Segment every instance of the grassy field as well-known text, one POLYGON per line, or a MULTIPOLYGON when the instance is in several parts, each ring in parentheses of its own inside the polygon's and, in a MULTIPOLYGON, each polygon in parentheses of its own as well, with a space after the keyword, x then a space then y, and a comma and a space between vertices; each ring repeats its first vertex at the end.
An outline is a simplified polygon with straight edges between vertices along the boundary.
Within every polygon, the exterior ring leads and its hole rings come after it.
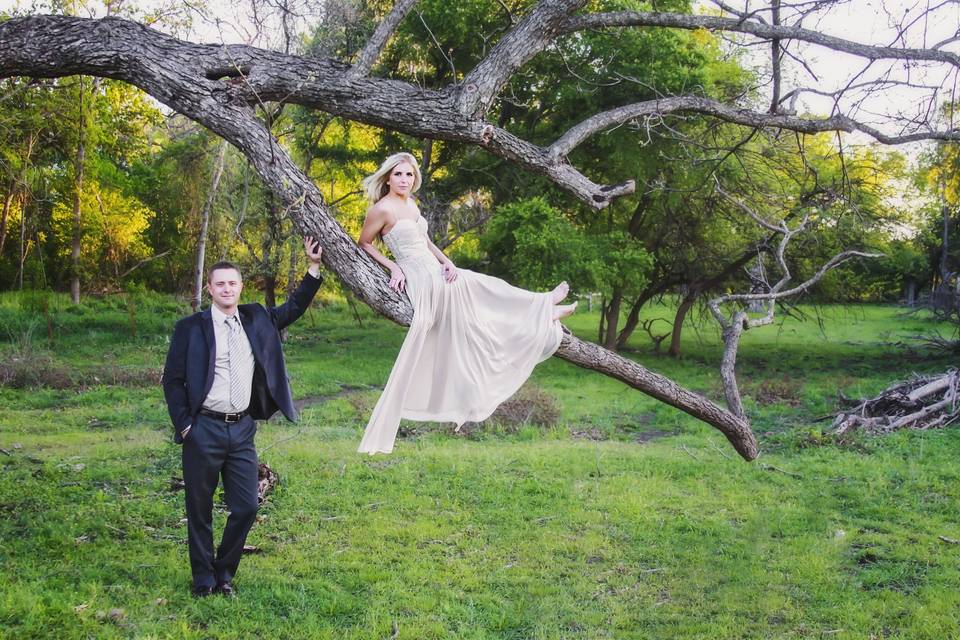
MULTIPOLYGON (((825 434, 840 389, 849 397, 873 393, 914 371, 941 371, 954 362, 910 346, 907 338, 939 328, 930 319, 889 307, 825 307, 745 336, 738 365, 747 404, 764 453, 753 464, 741 461, 717 431, 604 377, 553 359, 538 367, 530 383, 551 398, 558 416, 552 426, 494 424, 456 435, 445 425, 408 424, 394 454, 369 458, 354 453, 367 418, 405 331, 360 309, 359 318, 336 302, 314 310, 292 328, 286 351, 302 421, 261 423, 258 440, 261 456, 281 477, 248 541, 261 549, 245 558, 236 582, 238 598, 190 598, 179 463, 157 379, 172 323, 185 309, 174 300, 145 294, 91 301, 73 309, 64 299, 6 295, 0 301, 0 372, 9 382, 0 388, 0 633, 9 638, 850 638, 960 638, 960 520, 960 430, 914 432, 838 445, 825 434)), ((720 348, 713 326, 689 327, 680 360, 654 355, 641 335, 627 355, 709 396, 720 399, 717 371, 720 348)), ((594 338, 597 315, 581 312, 569 324, 581 337, 594 338)), ((669 308, 651 308, 647 313, 669 317, 669 308)))

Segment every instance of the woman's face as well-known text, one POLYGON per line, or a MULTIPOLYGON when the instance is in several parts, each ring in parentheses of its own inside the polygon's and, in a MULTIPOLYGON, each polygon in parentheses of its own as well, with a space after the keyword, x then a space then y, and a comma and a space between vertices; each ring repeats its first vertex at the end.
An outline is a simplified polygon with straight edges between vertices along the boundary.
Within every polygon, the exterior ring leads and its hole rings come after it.
POLYGON ((415 182, 416 176, 413 166, 409 163, 405 162, 401 162, 392 169, 388 177, 387 184, 393 194, 404 196, 409 195, 415 182))

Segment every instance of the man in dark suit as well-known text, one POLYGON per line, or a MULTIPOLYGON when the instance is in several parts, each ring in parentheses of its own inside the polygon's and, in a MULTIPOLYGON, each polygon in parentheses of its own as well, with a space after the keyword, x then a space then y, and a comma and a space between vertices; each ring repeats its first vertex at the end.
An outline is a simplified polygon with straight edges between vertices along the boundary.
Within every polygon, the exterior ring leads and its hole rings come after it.
POLYGON ((249 530, 254 522, 258 505, 258 461, 254 443, 256 421, 270 418, 278 409, 292 422, 297 418, 287 377, 279 332, 305 313, 321 284, 319 243, 308 237, 304 246, 310 263, 309 272, 284 304, 268 309, 257 303, 238 305, 243 282, 238 267, 228 262, 218 262, 209 271, 207 288, 213 301, 211 308, 177 321, 163 372, 163 390, 174 429, 174 441, 181 445, 188 528, 189 553, 193 580, 192 594, 201 597, 215 593, 234 595, 233 580, 249 530), (219 548, 214 556, 212 523, 213 495, 222 476, 226 503, 230 512, 219 548))

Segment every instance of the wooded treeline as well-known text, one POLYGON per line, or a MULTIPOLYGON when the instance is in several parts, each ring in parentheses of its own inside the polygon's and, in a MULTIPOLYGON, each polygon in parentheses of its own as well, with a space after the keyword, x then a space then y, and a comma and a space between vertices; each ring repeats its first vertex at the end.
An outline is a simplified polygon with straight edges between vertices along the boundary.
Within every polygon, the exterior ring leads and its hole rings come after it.
MULTIPOLYGON (((788 260, 800 280, 845 248, 884 253, 885 258, 846 264, 826 276, 810 294, 823 301, 887 301, 913 297, 937 285, 942 275, 957 271, 958 158, 954 143, 938 143, 910 153, 847 144, 841 135, 762 131, 693 114, 667 122, 633 122, 584 141, 572 154, 591 179, 602 185, 636 179, 636 195, 615 200, 600 213, 573 201, 554 184, 469 145, 407 136, 294 105, 262 103, 257 110, 272 132, 334 207, 343 226, 356 233, 365 209, 358 183, 389 151, 410 150, 421 159, 425 177, 419 200, 435 239, 460 264, 495 274, 525 287, 545 288, 565 278, 579 294, 591 293, 603 311, 597 340, 609 348, 620 349, 638 329, 677 354, 683 317, 709 296, 728 291, 762 290, 772 238, 738 209, 743 202, 770 219, 789 220, 813 212, 814 222, 789 248, 788 260), (642 306, 664 295, 679 295, 677 318, 650 326, 639 322, 642 306)), ((269 302, 300 270, 293 227, 283 207, 240 154, 194 123, 166 111, 135 87, 109 79, 77 76, 51 79, 10 78, 0 81, 0 196, 0 288, 35 288, 100 293, 137 287, 193 295, 198 246, 204 235, 206 263, 228 257, 238 261, 269 302)), ((555 140, 589 113, 690 88, 720 100, 735 101, 757 84, 760 75, 711 33, 661 30, 585 31, 539 56, 511 78, 496 116, 497 125, 533 141, 555 140)), ((441 88, 483 55, 489 46, 478 34, 495 32, 507 17, 482 2, 463 3, 453 12, 440 0, 425 0, 417 5, 417 19, 403 20, 378 61, 378 75, 441 88)), ((339 0, 350 11, 331 12, 301 45, 306 55, 355 56, 386 5, 339 0)), ((659 9, 688 13, 689 3, 676 1, 659 9)))

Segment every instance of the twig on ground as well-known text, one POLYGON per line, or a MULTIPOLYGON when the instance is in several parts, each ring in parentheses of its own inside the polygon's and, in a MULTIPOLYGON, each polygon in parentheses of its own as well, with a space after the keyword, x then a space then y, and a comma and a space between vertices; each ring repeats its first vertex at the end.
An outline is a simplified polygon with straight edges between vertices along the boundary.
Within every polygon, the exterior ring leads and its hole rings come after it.
POLYGON ((719 453, 725 458, 727 459, 731 459, 731 456, 730 456, 719 447, 711 440, 708 441, 712 448, 716 450, 719 453))
POLYGON ((680 445, 680 448, 686 453, 694 459, 698 461, 702 460, 701 459, 689 450, 686 446, 687 445, 680 445))
POLYGON ((270 449, 278 445, 293 439, 300 436, 303 432, 303 428, 301 426, 296 433, 290 436, 281 439, 265 447, 259 451, 259 455, 261 455, 270 449))
POLYGON ((791 477, 802 479, 803 477, 802 475, 794 472, 788 471, 772 465, 761 465, 760 469, 771 471, 779 472, 791 477))

